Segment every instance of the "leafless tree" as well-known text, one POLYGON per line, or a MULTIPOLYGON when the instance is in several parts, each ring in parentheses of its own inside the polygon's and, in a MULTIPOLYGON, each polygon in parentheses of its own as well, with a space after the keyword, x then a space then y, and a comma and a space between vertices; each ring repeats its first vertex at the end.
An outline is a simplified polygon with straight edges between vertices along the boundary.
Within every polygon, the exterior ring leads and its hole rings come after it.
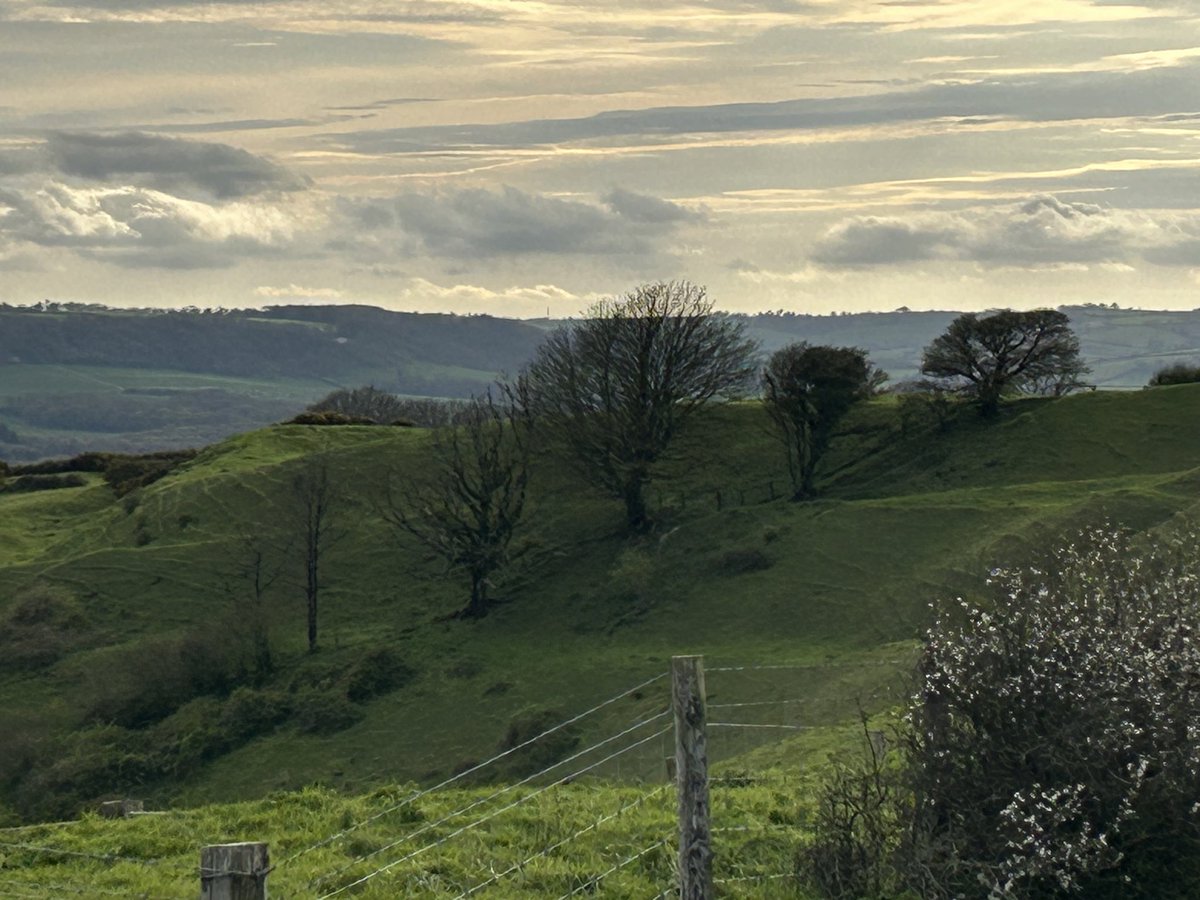
POLYGON ((484 617, 493 601, 490 592, 494 577, 511 562, 514 536, 518 533, 525 510, 529 468, 529 426, 526 403, 520 400, 520 386, 494 391, 470 400, 455 423, 443 425, 433 432, 433 466, 426 478, 390 478, 385 518, 439 556, 451 571, 465 572, 470 584, 470 599, 460 614, 466 617, 484 617))
POLYGON ((583 320, 569 322, 546 338, 526 372, 539 425, 565 445, 582 476, 624 502, 627 525, 632 531, 644 531, 651 525, 644 496, 654 465, 666 454, 682 424, 711 399, 743 390, 753 381, 755 344, 744 337, 744 324, 714 312, 704 288, 684 281, 651 283, 640 286, 624 296, 594 305, 583 320))
POLYGON ((337 514, 341 500, 331 481, 329 461, 323 457, 315 457, 292 480, 292 495, 297 509, 300 526, 299 531, 305 575, 304 586, 306 603, 308 648, 311 653, 317 649, 319 600, 321 587, 321 562, 327 550, 345 535, 345 530, 337 525, 337 514))

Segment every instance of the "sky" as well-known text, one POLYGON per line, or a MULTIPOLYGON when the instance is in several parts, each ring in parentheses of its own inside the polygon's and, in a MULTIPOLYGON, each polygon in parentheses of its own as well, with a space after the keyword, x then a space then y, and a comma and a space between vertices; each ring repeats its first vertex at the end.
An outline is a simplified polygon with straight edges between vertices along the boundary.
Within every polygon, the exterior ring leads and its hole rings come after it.
POLYGON ((650 281, 685 279, 704 285, 720 310, 818 313, 923 309, 1027 308, 1091 302, 1160 309, 1200 308, 1200 0, 609 0, 587 3, 541 0, 0 0, 0 301, 25 305, 46 299, 130 306, 248 307, 286 303, 366 303, 394 309, 525 317, 578 315, 594 302, 650 281))

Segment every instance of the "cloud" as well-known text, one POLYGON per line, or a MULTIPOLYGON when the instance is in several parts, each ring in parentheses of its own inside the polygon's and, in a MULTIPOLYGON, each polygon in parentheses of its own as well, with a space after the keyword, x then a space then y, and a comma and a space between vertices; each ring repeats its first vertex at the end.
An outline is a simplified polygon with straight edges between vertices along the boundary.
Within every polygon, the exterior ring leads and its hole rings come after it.
POLYGON ((342 148, 371 153, 399 153, 482 147, 527 147, 613 140, 630 137, 662 139, 685 134, 748 132, 856 127, 940 119, 1008 118, 1025 121, 1048 122, 1178 114, 1200 109, 1200 79, 1195 66, 1182 64, 1129 71, 1047 72, 983 78, 967 82, 934 83, 917 88, 842 97, 608 111, 588 117, 447 126, 422 126, 331 134, 324 139, 342 148))
POLYGON ((344 297, 345 293, 340 290, 328 288, 314 288, 301 286, 291 283, 285 287, 269 286, 259 286, 253 292, 255 296, 271 298, 303 299, 316 300, 336 300, 344 297))
POLYGON ((1139 258, 1164 264, 1195 264, 1200 246, 1200 217, 1193 213, 1152 213, 1113 209, 1085 203, 1064 201, 1048 194, 1017 204, 951 212, 916 213, 905 216, 856 216, 835 224, 819 240, 812 259, 829 268, 860 268, 935 260, 967 260, 990 266, 1042 267, 1069 264, 1122 264, 1139 258))
POLYGON ((531 286, 513 286, 498 290, 472 284, 440 285, 422 278, 415 278, 388 306, 399 309, 451 309, 465 313, 473 312, 512 317, 532 317, 543 316, 560 317, 576 315, 601 298, 595 294, 577 294, 552 284, 539 284, 531 286))
POLYGON ((247 151, 226 144, 183 140, 139 132, 113 134, 58 132, 48 136, 46 151, 53 167, 63 174, 99 181, 118 181, 170 192, 197 190, 217 199, 239 198, 271 191, 296 191, 308 187, 305 179, 277 164, 247 151))
POLYGON ((48 247, 68 248, 85 255, 124 266, 172 268, 203 268, 230 265, 240 257, 281 251, 293 243, 300 228, 297 219, 279 208, 257 203, 232 203, 216 206, 138 187, 104 188, 79 188, 51 181, 40 189, 28 191, 0 190, 0 235, 8 240, 48 247))
POLYGON ((604 198, 604 202, 616 213, 634 222, 649 224, 665 224, 701 220, 703 215, 673 202, 615 187, 604 198))
POLYGON ((392 239, 409 244, 408 252, 423 251, 432 255, 463 258, 529 254, 625 254, 646 252, 677 223, 695 216, 675 204, 627 191, 614 191, 608 195, 608 208, 585 202, 529 193, 507 185, 497 190, 474 189, 410 192, 383 199, 343 200, 343 209, 350 220, 378 241, 392 239))

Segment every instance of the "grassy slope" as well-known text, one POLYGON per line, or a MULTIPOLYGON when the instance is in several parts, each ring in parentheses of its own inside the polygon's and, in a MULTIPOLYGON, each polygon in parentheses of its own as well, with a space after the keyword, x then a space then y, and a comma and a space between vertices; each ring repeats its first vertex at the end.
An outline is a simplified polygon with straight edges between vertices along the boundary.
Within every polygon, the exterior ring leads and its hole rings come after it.
MULTIPOLYGON (((550 469, 538 480, 536 548, 524 574, 509 581, 506 604, 481 623, 437 620, 460 599, 461 589, 377 522, 371 501, 383 472, 420 468, 425 435, 404 430, 279 428, 244 435, 209 450, 186 470, 146 490, 132 512, 108 498, 104 486, 0 498, 1 586, 15 586, 35 576, 75 586, 113 637, 127 641, 202 618, 225 601, 219 573, 232 529, 274 530, 287 520, 281 491, 305 456, 318 449, 354 475, 354 532, 331 555, 322 653, 305 659, 296 588, 276 594, 277 641, 290 669, 339 666, 381 641, 399 646, 421 675, 409 686, 369 704, 367 719, 326 738, 280 732, 235 751, 182 784, 153 788, 152 802, 183 804, 246 798, 312 783, 347 789, 443 776, 462 763, 491 754, 512 715, 526 709, 580 710, 662 670, 673 652, 704 652, 710 666, 810 662, 809 668, 709 672, 711 704, 796 698, 803 703, 713 712, 713 719, 826 726, 785 743, 764 743, 752 733, 713 729, 711 749, 725 775, 754 771, 757 784, 713 788, 717 826, 750 828, 718 835, 718 878, 785 872, 809 814, 803 761, 844 750, 857 703, 882 708, 929 600, 974 588, 985 565, 1099 517, 1151 529, 1196 506, 1200 386, 1131 393, 1021 402, 991 426, 966 418, 947 435, 901 437, 887 402, 862 409, 826 460, 826 499, 801 507, 783 501, 729 507, 740 489, 751 500, 773 479, 782 487, 774 450, 750 405, 722 410, 688 436, 664 494, 664 532, 638 544, 617 537, 618 510, 582 489, 566 471, 550 469), (739 574, 734 553, 761 552, 771 567, 739 574), (153 539, 136 547, 138 529, 153 539)), ((6 848, 0 890, 38 897, 85 887, 133 896, 187 896, 193 892, 196 846, 221 840, 268 839, 276 861, 394 804, 409 790, 391 785, 348 800, 323 788, 113 824, 88 818, 77 824, 0 833, 0 841, 163 860, 152 867, 6 848)), ((448 897, 612 813, 661 781, 663 747, 654 741, 601 777, 646 780, 642 788, 603 788, 587 782, 554 791, 376 879, 361 896, 448 897)), ((482 895, 557 898, 670 832, 670 792, 614 818, 482 895)), ((311 881, 395 840, 399 821, 417 829, 491 792, 444 791, 282 866, 271 878, 274 896, 313 896, 311 881)), ((95 650, 65 660, 45 679, 12 679, 0 685, 0 702, 11 722, 72 722, 72 690, 105 670, 113 651, 95 650)), ((600 894, 645 897, 671 883, 671 853, 661 847, 605 878, 600 894)), ((595 718, 582 738, 599 738, 661 707, 664 698, 657 686, 595 718)), ((728 897, 796 896, 787 880, 726 883, 728 897)), ((423 843, 419 838, 316 886, 329 890, 423 843)), ((446 835, 472 818, 468 814, 429 831, 424 840, 446 835)))
MULTIPOLYGON (((827 460, 827 499, 800 507, 783 501, 729 507, 739 489, 754 500, 771 480, 783 491, 775 451, 752 405, 723 409, 688 436, 664 496, 664 533, 634 544, 619 537, 619 509, 584 489, 566 470, 547 468, 538 481, 533 552, 502 592, 507 602, 481 623, 438 620, 462 601, 462 585, 379 522, 373 505, 386 470, 402 478, 422 466, 424 434, 409 430, 276 428, 244 435, 209 450, 182 472, 144 490, 137 503, 112 501, 103 486, 0 498, 1 597, 35 578, 66 585, 82 598, 110 645, 71 655, 42 677, 0 681, 1 726, 60 728, 76 721, 90 691, 148 636, 189 626, 228 608, 237 532, 289 536, 287 484, 307 453, 324 452, 348 478, 347 537, 330 552, 322 624, 324 649, 312 659, 303 654, 302 600, 296 583, 280 584, 270 596, 284 684, 305 669, 337 670, 381 643, 397 647, 420 674, 409 686, 369 704, 365 720, 334 736, 300 736, 286 729, 237 750, 181 783, 145 787, 154 801, 182 804, 241 798, 317 782, 354 790, 397 779, 432 779, 494 750, 515 714, 546 709, 570 713, 662 670, 675 652, 704 652, 712 665, 806 661, 816 668, 712 679, 713 699, 812 698, 802 717, 811 725, 851 719, 855 701, 886 681, 889 666, 823 667, 824 661, 893 661, 904 657, 929 601, 974 587, 987 564, 1077 524, 1103 517, 1138 527, 1154 526, 1195 503, 1200 389, 1184 386, 1134 394, 1102 394, 1018 404, 993 426, 967 419, 947 436, 899 438, 886 402, 864 409, 827 460), (760 553, 770 568, 740 572, 738 559, 760 553)), ((610 733, 631 711, 625 708, 592 724, 584 737, 610 733)))

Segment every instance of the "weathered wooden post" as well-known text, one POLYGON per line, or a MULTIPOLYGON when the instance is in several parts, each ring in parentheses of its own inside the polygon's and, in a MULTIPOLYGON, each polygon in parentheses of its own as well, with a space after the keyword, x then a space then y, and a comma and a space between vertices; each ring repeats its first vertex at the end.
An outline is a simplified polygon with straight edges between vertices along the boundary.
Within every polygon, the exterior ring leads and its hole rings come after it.
POLYGON ((672 658, 672 698, 676 736, 676 779, 678 794, 680 900, 711 900, 713 894, 710 814, 707 766, 705 687, 702 656, 677 656, 672 658))
POLYGON ((267 843, 247 842, 205 846, 201 852, 201 900, 267 900, 266 880, 269 869, 269 856, 267 843))

